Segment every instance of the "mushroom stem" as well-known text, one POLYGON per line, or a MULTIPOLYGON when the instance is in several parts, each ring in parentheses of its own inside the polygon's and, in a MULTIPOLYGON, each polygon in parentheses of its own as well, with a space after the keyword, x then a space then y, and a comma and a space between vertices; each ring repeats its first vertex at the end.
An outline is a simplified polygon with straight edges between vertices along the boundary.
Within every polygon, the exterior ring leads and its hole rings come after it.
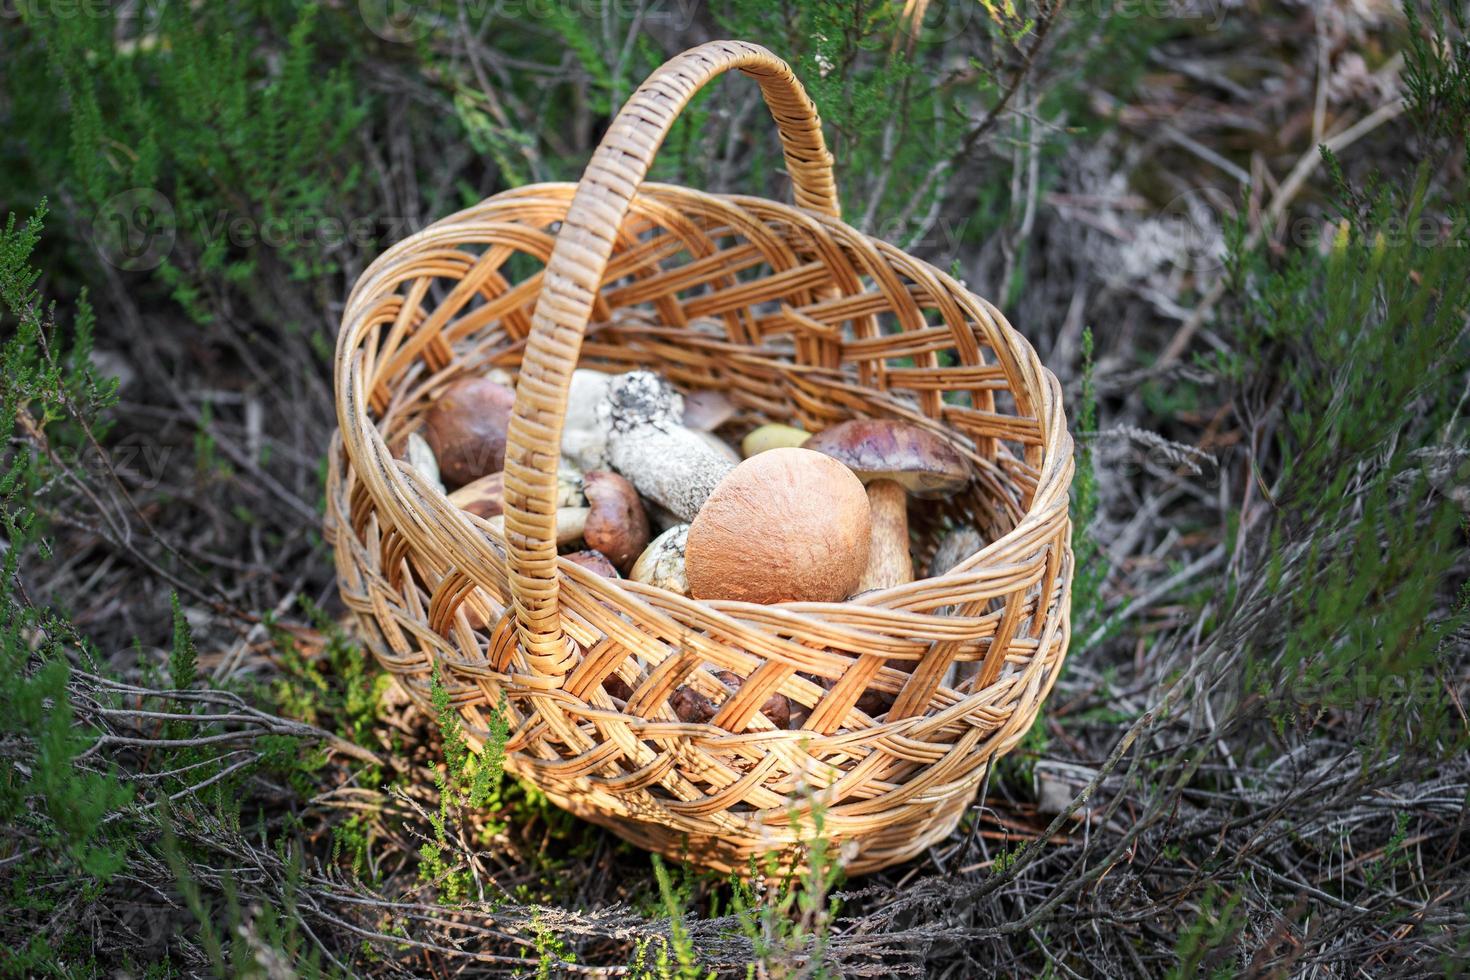
MULTIPOLYGON (((590 508, 582 507, 563 507, 556 510, 556 539, 558 547, 570 544, 582 538, 590 508)), ((487 523, 498 533, 503 536, 505 532, 504 521, 504 513, 488 519, 487 523)))
POLYGON ((869 501, 871 528, 871 539, 868 562, 858 589, 862 591, 887 588, 912 582, 914 578, 913 566, 909 551, 909 537, 907 511, 907 491, 899 482, 886 479, 877 479, 869 482, 866 489, 869 501))
POLYGON ((639 370, 614 378, 597 412, 608 423, 608 459, 613 469, 624 477, 644 496, 668 509, 684 521, 691 521, 719 482, 734 468, 735 463, 704 440, 698 433, 680 424, 684 400, 665 381, 648 371, 639 370))

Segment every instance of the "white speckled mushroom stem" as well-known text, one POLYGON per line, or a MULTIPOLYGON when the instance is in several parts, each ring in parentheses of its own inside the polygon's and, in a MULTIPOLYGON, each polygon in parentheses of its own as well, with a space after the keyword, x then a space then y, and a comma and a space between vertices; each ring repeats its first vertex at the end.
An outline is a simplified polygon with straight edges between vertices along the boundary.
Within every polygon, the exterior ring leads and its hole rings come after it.
POLYGON ((681 426, 644 425, 614 432, 609 444, 609 460, 613 468, 627 478, 641 494, 662 505, 684 522, 691 521, 718 484, 734 467, 734 462, 711 446, 698 434, 681 426))
POLYGON ((906 506, 908 493, 902 485, 892 480, 880 479, 869 482, 866 488, 870 506, 871 538, 868 564, 859 587, 859 591, 888 588, 914 581, 913 565, 909 550, 909 536, 906 506))

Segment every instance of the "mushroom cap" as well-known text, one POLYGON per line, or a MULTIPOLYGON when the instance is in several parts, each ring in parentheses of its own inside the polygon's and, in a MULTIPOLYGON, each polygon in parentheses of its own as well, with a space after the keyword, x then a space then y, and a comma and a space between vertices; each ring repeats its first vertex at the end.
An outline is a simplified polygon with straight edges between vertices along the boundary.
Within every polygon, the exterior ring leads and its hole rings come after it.
POLYGON ((589 548, 600 551, 615 567, 627 571, 649 543, 650 531, 648 519, 636 490, 624 477, 609 471, 592 471, 583 476, 583 491, 591 509, 582 535, 589 548))
POLYGON ((504 512, 503 489, 504 472, 496 472, 467 483, 449 494, 448 499, 451 504, 475 516, 486 519, 500 515, 504 512))
POLYGON ((924 498, 948 497, 968 484, 972 474, 970 465, 949 443, 926 429, 908 422, 880 419, 852 419, 833 426, 815 435, 805 443, 805 448, 830 456, 850 468, 865 483, 884 478, 899 483, 913 496, 924 498))
MULTIPOLYGON (((778 729, 785 729, 789 727, 792 714, 792 707, 789 699, 778 692, 769 696, 760 709, 762 714, 778 729)), ((733 692, 739 692, 744 682, 738 675, 729 670, 716 670, 714 676, 733 692)))
POLYGON ((484 378, 470 377, 454 382, 438 398, 425 416, 424 436, 436 455, 444 482, 452 487, 462 486, 480 477, 503 469, 507 429, 515 398, 513 389, 484 378))
POLYGON ((687 427, 698 431, 713 432, 736 414, 736 405, 724 393, 714 389, 698 389, 683 395, 684 408, 682 422, 687 427))
POLYGON ((588 570, 599 576, 612 579, 620 578, 617 570, 609 560, 599 551, 594 549, 574 552, 562 556, 563 558, 588 570))
POLYGON ((634 564, 628 576, 630 580, 660 588, 686 596, 690 594, 685 572, 685 549, 689 528, 688 524, 680 523, 669 527, 650 543, 634 564))
POLYGON ((861 482, 841 462, 802 448, 781 448, 762 453, 742 462, 723 479, 700 510, 690 528, 686 548, 686 575, 694 597, 764 603, 787 601, 841 601, 857 587, 867 563, 870 537, 869 504, 861 482))
POLYGON ((756 428, 746 435, 741 442, 741 454, 745 459, 776 448, 803 446, 811 437, 810 433, 797 427, 781 423, 767 423, 756 428))
POLYGON ((613 378, 596 409, 598 420, 612 431, 619 432, 645 425, 667 428, 680 425, 684 414, 684 397, 666 381, 652 371, 636 370, 613 378))
POLYGON ((669 697, 669 702, 679 720, 687 723, 702 724, 709 722, 714 716, 717 710, 713 702, 706 696, 686 685, 682 685, 669 697))

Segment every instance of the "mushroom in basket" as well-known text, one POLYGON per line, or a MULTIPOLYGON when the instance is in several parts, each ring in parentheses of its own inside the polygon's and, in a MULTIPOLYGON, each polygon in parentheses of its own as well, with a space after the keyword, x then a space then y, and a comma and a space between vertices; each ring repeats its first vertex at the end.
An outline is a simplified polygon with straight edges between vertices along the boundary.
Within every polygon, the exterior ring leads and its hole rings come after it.
POLYGON ((608 458, 614 470, 626 477, 643 496, 669 510, 682 521, 691 521, 715 487, 736 465, 698 433, 682 425, 684 408, 682 396, 661 378, 649 371, 636 371, 614 378, 598 408, 599 417, 606 421, 608 458))
POLYGON ((918 425, 899 421, 875 419, 853 419, 822 431, 806 442, 805 448, 831 457, 847 466, 866 484, 873 533, 872 550, 858 591, 892 587, 914 581, 914 570, 909 548, 907 496, 931 499, 950 497, 968 485, 972 475, 969 463, 945 440, 918 425))
POLYGON ((424 436, 436 458, 444 483, 451 487, 463 486, 483 476, 503 470, 506 445, 506 433, 515 397, 513 389, 485 378, 472 377, 453 382, 425 415, 424 436))
POLYGON ((711 494, 689 527, 686 549, 686 573, 691 592, 696 598, 768 603, 787 601, 837 602, 854 592, 868 561, 870 530, 868 502, 860 482, 848 469, 829 457, 802 448, 781 448, 756 455, 736 466, 711 494))

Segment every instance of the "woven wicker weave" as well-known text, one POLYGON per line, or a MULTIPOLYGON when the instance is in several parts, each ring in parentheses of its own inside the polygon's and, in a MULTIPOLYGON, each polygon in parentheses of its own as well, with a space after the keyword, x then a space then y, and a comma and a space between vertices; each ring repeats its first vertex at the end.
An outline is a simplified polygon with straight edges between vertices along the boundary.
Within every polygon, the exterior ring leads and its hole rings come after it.
POLYGON ((1068 643, 1070 444, 1056 380, 996 309, 938 270, 843 224, 816 110, 782 60, 751 44, 715 41, 676 57, 653 75, 618 115, 578 185, 541 184, 503 193, 392 246, 361 278, 346 305, 335 367, 340 439, 331 456, 328 526, 338 557, 340 592, 377 659, 426 707, 434 663, 473 740, 488 737, 491 708, 504 703, 512 730, 505 765, 562 806, 644 847, 715 869, 745 871, 750 857, 788 848, 811 832, 811 807, 821 806, 828 835, 848 844, 850 873, 870 871, 910 857, 953 830, 992 760, 1023 737, 1057 676, 1068 643), (697 601, 635 583, 602 579, 557 556, 554 525, 556 465, 570 374, 579 364, 614 372, 650 366, 684 389, 717 388, 739 403, 742 421, 789 420, 814 431, 853 416, 905 418, 941 434, 975 464, 972 489, 912 514, 919 558, 927 559, 944 527, 966 522, 990 543, 947 574, 838 603, 764 606, 697 601), (797 206, 643 182, 650 163, 675 116, 705 82, 734 67, 757 79, 779 127, 797 206), (501 367, 518 377, 505 471, 506 535, 457 509, 389 450, 451 381, 501 367), (679 685, 689 685, 719 706, 710 724, 681 724, 668 701, 679 685), (776 730, 759 709, 777 691, 808 712, 800 730, 776 730), (868 716, 857 704, 869 689, 893 698, 886 715, 868 716), (625 705, 602 686, 614 674, 633 692, 625 705), (724 669, 744 680, 734 691, 713 675, 724 669))

